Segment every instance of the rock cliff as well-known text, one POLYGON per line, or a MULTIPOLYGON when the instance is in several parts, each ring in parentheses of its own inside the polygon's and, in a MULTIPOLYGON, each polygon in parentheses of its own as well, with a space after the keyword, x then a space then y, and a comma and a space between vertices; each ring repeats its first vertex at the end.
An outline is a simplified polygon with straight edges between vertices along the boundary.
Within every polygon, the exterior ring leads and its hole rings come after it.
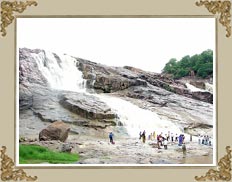
MULTIPOLYGON (((192 92, 186 88, 185 84, 178 80, 174 80, 165 75, 144 71, 140 69, 128 66, 122 67, 116 67, 104 65, 79 58, 72 57, 76 62, 76 67, 83 73, 83 77, 86 81, 87 85, 87 91, 90 93, 104 93, 108 95, 122 98, 142 108, 156 113, 161 117, 169 120, 190 133, 196 135, 201 131, 207 131, 212 135, 213 119, 213 95, 208 92, 192 92)), ((35 117, 47 122, 62 121, 75 126, 69 131, 75 133, 83 133, 87 127, 96 130, 112 130, 112 128, 120 123, 120 119, 115 112, 109 106, 94 95, 69 91, 53 89, 50 85, 35 60, 39 59, 45 67, 48 67, 49 61, 46 51, 37 49, 35 50, 24 48, 19 50, 19 98, 20 122, 28 122, 35 117), (28 114, 28 110, 34 114, 28 114)), ((59 66, 62 67, 61 63, 61 59, 57 54, 52 53, 54 58, 59 66)), ((36 130, 37 125, 35 122, 32 131, 36 130)))

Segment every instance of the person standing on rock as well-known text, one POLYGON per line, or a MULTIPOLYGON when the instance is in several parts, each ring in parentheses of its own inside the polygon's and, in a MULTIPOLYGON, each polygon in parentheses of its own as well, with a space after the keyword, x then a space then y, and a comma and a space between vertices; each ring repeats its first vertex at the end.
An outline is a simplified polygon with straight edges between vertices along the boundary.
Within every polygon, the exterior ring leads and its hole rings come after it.
POLYGON ((178 134, 176 134, 175 141, 176 142, 178 142, 178 134))
POLYGON ((204 134, 202 141, 202 145, 206 144, 205 143, 206 136, 204 134))
POLYGON ((205 144, 206 145, 208 145, 209 138, 208 134, 206 137, 205 144))
POLYGON ((186 135, 182 134, 182 143, 186 142, 185 141, 185 136, 186 135))
POLYGON ((183 141, 182 148, 183 154, 183 158, 187 157, 186 156, 187 151, 185 143, 183 141))
POLYGON ((171 141, 174 142, 174 135, 175 134, 171 133, 171 141))
POLYGON ((204 138, 202 134, 201 139, 201 144, 204 144, 204 138))
POLYGON ((201 135, 199 133, 198 138, 198 144, 201 144, 201 135))
POLYGON ((140 140, 142 136, 142 132, 140 130, 139 136, 139 140, 140 140))
POLYGON ((109 134, 110 143, 113 144, 114 144, 113 137, 113 133, 111 131, 109 134))
POLYGON ((179 137, 179 144, 177 145, 182 146, 183 139, 183 135, 181 134, 179 137))
POLYGON ((208 142, 209 140, 209 146, 211 146, 211 138, 210 136, 208 142))
POLYGON ((145 129, 142 134, 142 140, 144 144, 146 140, 146 134, 145 129))
POLYGON ((163 142, 164 144, 164 149, 167 150, 167 146, 168 142, 167 138, 163 140, 165 141, 163 142))
POLYGON ((154 130, 153 134, 153 138, 156 139, 156 134, 154 130))
POLYGON ((171 140, 170 139, 170 131, 168 131, 167 141, 171 140))

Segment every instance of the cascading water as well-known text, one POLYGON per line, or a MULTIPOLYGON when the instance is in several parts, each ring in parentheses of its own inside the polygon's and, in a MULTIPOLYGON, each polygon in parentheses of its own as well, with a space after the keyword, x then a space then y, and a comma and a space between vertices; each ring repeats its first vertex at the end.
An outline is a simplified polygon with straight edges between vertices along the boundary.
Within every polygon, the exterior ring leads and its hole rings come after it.
POLYGON ((142 132, 145 130, 147 134, 153 133, 155 131, 157 135, 161 133, 168 134, 169 131, 173 133, 181 133, 180 129, 174 124, 170 121, 162 119, 160 119, 158 115, 156 113, 152 112, 149 110, 142 109, 135 105, 129 102, 122 99, 110 96, 98 95, 99 98, 106 103, 115 111, 116 111, 120 119, 120 121, 126 128, 129 135, 134 137, 138 137, 140 131, 142 132))
POLYGON ((38 67, 41 72, 45 77, 52 88, 60 90, 66 90, 80 92, 85 92, 86 85, 86 81, 82 77, 82 72, 79 71, 76 66, 77 62, 76 59, 72 58, 71 56, 65 55, 56 55, 56 56, 52 53, 46 51, 45 53, 33 54, 33 56, 35 59, 37 63, 38 67))
POLYGON ((181 133, 180 128, 172 123, 171 121, 160 119, 158 115, 151 111, 139 108, 139 107, 129 102, 122 99, 111 96, 108 96, 104 94, 92 94, 87 92, 85 88, 85 81, 82 76, 82 72, 77 69, 77 60, 67 55, 63 55, 55 56, 53 53, 45 52, 45 54, 42 53, 33 55, 36 61, 41 72, 48 81, 48 82, 52 88, 62 90, 68 90, 76 92, 82 92, 93 95, 99 98, 107 104, 113 111, 117 113, 120 121, 127 130, 128 134, 132 137, 138 137, 140 131, 145 131, 149 134, 155 131, 157 134, 162 132, 167 134, 169 131, 173 133, 181 133))
POLYGON ((213 94, 213 85, 209 83, 205 83, 206 90, 211 93, 213 94))
POLYGON ((186 85, 188 89, 192 92, 208 92, 213 93, 213 85, 208 83, 205 83, 205 89, 200 89, 188 83, 184 84, 186 85))
POLYGON ((200 89, 188 83, 186 83, 187 88, 191 91, 194 92, 206 92, 206 90, 200 89))

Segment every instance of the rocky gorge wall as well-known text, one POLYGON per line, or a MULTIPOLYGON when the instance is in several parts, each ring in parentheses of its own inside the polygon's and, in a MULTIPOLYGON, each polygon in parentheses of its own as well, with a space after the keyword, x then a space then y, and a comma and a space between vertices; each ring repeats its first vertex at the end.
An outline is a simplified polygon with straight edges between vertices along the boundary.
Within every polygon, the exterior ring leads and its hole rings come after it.
MULTIPOLYGON (((83 73, 83 77, 86 81, 87 92, 104 93, 116 97, 122 98, 144 109, 157 113, 159 117, 170 121, 189 133, 196 135, 200 132, 208 132, 212 137, 213 119, 213 95, 208 92, 192 92, 187 89, 184 83, 169 78, 164 75, 148 72, 135 68, 127 66, 123 67, 114 67, 100 64, 79 58, 73 57, 76 61, 76 67, 83 73)), ((98 98, 87 93, 77 93, 72 91, 52 89, 47 80, 40 70, 35 59, 39 56, 43 61, 44 67, 48 67, 49 61, 46 51, 37 49, 35 50, 24 48, 19 50, 19 96, 20 122, 31 119, 32 115, 27 115, 28 109, 33 113, 33 117, 38 117, 40 121, 53 122, 59 120, 75 126, 70 129, 75 133, 83 133, 86 129, 103 130, 107 131, 107 128, 113 128, 119 123, 120 119, 113 109, 98 98), (86 128, 83 131, 79 128, 86 128)), ((61 59, 58 54, 52 53, 58 64, 61 68, 61 59)), ((21 133, 26 133, 22 128, 21 133)), ((36 131, 36 123, 34 129, 36 131)))

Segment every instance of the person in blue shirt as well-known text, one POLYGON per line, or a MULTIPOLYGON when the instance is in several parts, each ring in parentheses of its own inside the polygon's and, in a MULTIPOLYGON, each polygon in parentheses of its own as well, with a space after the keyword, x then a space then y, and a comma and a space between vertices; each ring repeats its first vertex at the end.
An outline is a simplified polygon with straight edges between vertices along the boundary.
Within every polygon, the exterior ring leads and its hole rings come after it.
POLYGON ((113 137, 113 133, 111 131, 109 134, 110 143, 114 144, 113 137))
POLYGON ((179 138, 179 144, 177 145, 182 146, 183 139, 183 135, 180 135, 179 138))

